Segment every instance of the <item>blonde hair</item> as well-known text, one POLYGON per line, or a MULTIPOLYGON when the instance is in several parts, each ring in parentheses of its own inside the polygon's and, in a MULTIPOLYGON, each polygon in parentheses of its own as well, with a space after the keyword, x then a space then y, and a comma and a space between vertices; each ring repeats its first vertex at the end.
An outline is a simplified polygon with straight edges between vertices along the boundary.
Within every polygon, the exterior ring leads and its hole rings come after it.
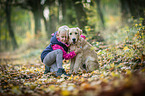
POLYGON ((58 28, 58 35, 63 32, 65 32, 67 37, 68 37, 68 35, 69 27, 65 25, 64 25, 58 28))
POLYGON ((58 28, 58 33, 68 31, 69 29, 69 27, 65 25, 58 28))

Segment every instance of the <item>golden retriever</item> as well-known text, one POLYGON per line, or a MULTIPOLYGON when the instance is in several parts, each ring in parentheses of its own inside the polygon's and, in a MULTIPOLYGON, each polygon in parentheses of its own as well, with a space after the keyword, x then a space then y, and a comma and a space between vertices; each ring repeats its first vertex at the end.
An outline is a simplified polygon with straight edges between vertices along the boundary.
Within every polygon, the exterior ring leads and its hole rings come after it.
POLYGON ((96 70, 98 67, 99 69, 99 64, 97 60, 97 54, 95 50, 92 50, 92 45, 83 38, 81 36, 82 30, 77 27, 78 28, 69 28, 68 36, 68 40, 70 41, 68 41, 70 45, 69 49, 71 50, 69 51, 73 51, 77 48, 81 48, 81 52, 79 52, 72 60, 71 58, 70 71, 69 73, 71 74, 72 72, 77 73, 80 67, 83 70, 87 70, 85 71, 90 72, 96 70))

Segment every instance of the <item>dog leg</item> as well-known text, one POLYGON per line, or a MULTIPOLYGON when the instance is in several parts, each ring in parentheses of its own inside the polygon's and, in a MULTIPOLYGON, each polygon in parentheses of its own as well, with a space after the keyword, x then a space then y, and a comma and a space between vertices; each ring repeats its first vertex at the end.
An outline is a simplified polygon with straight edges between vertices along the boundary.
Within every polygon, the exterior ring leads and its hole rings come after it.
POLYGON ((97 60, 94 59, 96 58, 88 57, 85 62, 86 65, 87 63, 87 68, 88 72, 91 72, 99 68, 99 64, 97 60))
POLYGON ((74 69, 75 59, 75 57, 71 59, 70 62, 70 69, 69 74, 73 74, 72 73, 74 69))
POLYGON ((83 72, 87 72, 86 64, 83 64, 79 67, 81 68, 83 72))
POLYGON ((76 57, 74 68, 74 73, 76 74, 77 73, 79 68, 80 68, 80 65, 82 65, 82 54, 78 54, 76 57))
POLYGON ((92 61, 91 63, 90 61, 90 65, 88 67, 88 71, 91 72, 98 69, 99 67, 98 63, 92 61))

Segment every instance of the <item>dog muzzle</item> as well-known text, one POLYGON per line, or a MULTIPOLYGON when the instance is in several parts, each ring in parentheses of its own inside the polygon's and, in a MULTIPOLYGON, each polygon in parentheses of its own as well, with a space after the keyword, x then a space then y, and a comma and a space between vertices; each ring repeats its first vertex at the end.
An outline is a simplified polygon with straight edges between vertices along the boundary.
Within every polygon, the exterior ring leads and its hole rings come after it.
POLYGON ((77 43, 76 42, 76 38, 72 38, 73 44, 77 43))

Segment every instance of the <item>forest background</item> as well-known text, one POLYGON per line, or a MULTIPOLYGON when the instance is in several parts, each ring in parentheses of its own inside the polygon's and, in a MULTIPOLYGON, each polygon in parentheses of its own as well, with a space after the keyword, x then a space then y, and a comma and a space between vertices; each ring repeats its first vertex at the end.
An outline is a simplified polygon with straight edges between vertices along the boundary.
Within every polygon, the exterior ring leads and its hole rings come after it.
POLYGON ((40 47, 44 48, 45 43, 50 39, 52 33, 56 31, 57 31, 58 27, 63 26, 61 25, 66 25, 70 27, 78 27, 82 29, 84 34, 91 39, 96 37, 97 40, 94 42, 100 41, 104 41, 108 44, 116 44, 120 42, 123 42, 129 34, 126 32, 121 30, 121 28, 125 27, 129 27, 135 22, 136 24, 140 24, 144 25, 144 22, 142 22, 144 18, 144 0, 138 0, 140 1, 132 0, 35 0, 37 1, 29 0, 3 0, 0 2, 1 6, 1 8, 0 12, 1 16, 0 25, 1 23, 0 30, 0 44, 1 44, 0 48, 1 52, 6 51, 11 51, 17 48, 22 48, 24 45, 26 49, 28 46, 35 47, 40 47), (41 46, 39 45, 42 44, 41 46))

